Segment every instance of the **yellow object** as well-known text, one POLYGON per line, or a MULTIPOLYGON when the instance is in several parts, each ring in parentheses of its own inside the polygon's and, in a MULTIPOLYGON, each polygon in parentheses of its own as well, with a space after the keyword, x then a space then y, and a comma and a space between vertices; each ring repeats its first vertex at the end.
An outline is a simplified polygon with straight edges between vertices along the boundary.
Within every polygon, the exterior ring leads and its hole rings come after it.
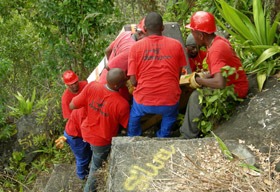
POLYGON ((130 94, 133 95, 133 92, 135 88, 131 83, 130 80, 127 80, 126 85, 128 88, 130 94))
POLYGON ((131 24, 131 31, 133 35, 136 31, 136 24, 131 24))
POLYGON ((61 149, 64 147, 64 143, 66 142, 67 138, 64 136, 60 136, 59 138, 55 140, 55 144, 56 148, 61 149))
POLYGON ((190 87, 194 89, 201 87, 202 86, 197 83, 195 78, 197 74, 198 73, 194 72, 190 75, 190 87))
POLYGON ((187 75, 181 75, 179 84, 181 85, 185 84, 189 84, 190 82, 190 74, 185 74, 187 75))

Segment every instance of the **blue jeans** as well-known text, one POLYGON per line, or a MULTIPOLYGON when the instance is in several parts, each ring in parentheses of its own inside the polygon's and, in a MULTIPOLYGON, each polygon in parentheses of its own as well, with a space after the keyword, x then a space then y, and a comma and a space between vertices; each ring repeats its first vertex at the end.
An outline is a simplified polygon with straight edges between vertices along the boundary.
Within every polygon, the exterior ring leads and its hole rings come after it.
POLYGON ((141 117, 147 114, 158 114, 162 116, 162 120, 160 129, 156 132, 157 137, 168 137, 170 134, 171 129, 174 123, 176 122, 178 113, 178 109, 179 103, 174 104, 176 105, 168 106, 147 106, 140 104, 138 104, 133 98, 133 102, 132 107, 130 112, 130 116, 128 126, 127 135, 130 136, 140 136, 142 133, 142 131, 140 123, 141 117))
POLYGON ((76 162, 76 173, 79 178, 83 180, 88 174, 89 170, 89 166, 92 154, 90 147, 90 146, 87 142, 83 141, 83 139, 79 137, 75 137, 69 136, 64 130, 64 135, 67 139, 66 141, 74 154, 76 162))
POLYGON ((92 154, 92 158, 89 175, 84 189, 84 192, 95 192, 96 190, 96 181, 95 174, 96 170, 100 168, 102 165, 102 164, 107 158, 110 152, 111 146, 112 145, 100 146, 95 146, 91 145, 92 154))

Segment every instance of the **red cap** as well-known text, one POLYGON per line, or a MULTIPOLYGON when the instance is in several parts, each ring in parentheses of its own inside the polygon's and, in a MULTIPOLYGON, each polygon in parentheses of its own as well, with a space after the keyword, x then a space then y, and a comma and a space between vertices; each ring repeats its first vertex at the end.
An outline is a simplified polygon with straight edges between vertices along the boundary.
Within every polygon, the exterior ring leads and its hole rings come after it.
POLYGON ((216 32, 216 29, 215 18, 211 13, 203 11, 198 11, 193 14, 190 19, 190 24, 189 24, 184 27, 194 30, 204 32, 210 34, 216 32))
POLYGON ((63 75, 63 80, 66 85, 71 85, 75 83, 79 80, 77 75, 72 71, 70 70, 68 70, 64 72, 63 75))

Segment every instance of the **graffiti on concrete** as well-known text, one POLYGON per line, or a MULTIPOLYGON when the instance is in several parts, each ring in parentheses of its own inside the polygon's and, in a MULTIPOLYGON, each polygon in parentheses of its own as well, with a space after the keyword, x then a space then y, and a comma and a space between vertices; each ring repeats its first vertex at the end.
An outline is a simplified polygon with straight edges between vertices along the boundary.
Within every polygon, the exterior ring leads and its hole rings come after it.
POLYGON ((149 181, 159 174, 159 170, 163 169, 165 165, 165 162, 170 159, 175 152, 175 150, 174 145, 170 145, 170 150, 162 149, 162 148, 155 154, 153 158, 152 163, 146 163, 146 168, 142 168, 137 165, 133 165, 129 171, 130 175, 126 180, 124 183, 124 189, 128 191, 131 191, 136 189, 142 191, 148 188, 149 186, 149 181))

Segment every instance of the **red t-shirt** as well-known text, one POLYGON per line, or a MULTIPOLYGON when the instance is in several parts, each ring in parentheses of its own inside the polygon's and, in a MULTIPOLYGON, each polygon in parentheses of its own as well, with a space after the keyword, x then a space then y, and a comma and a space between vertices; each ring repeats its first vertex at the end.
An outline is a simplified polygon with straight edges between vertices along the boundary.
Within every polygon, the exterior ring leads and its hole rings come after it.
POLYGON ((190 66, 193 73, 194 72, 197 71, 195 72, 201 71, 202 68, 203 70, 203 62, 206 56, 207 52, 202 50, 199 50, 198 54, 195 58, 191 58, 189 57, 190 66))
POLYGON ((61 102, 62 106, 62 111, 64 120, 65 119, 69 119, 70 117, 70 115, 72 111, 69 107, 69 105, 73 97, 77 96, 83 89, 87 84, 87 81, 79 81, 79 89, 78 93, 73 93, 67 88, 64 92, 62 96, 61 102))
POLYGON ((70 116, 70 117, 67 122, 65 128, 66 133, 71 136, 74 137, 82 137, 81 130, 81 126, 83 121, 86 117, 86 112, 85 107, 84 107, 77 109, 73 110, 70 116))
POLYGON ((82 133, 83 139, 92 145, 97 146, 103 146, 111 144, 112 137, 117 136, 119 125, 122 125, 125 129, 128 123, 130 106, 126 100, 117 92, 108 90, 105 85, 97 82, 91 82, 84 89, 80 94, 73 99, 73 104, 78 108, 82 107, 86 107, 88 115, 82 124, 82 133))
POLYGON ((147 105, 149 106, 172 105, 176 104, 179 100, 180 95, 181 91, 179 84, 179 75, 181 72, 181 67, 186 66, 186 57, 183 48, 182 44, 178 41, 169 37, 163 36, 152 35, 144 38, 140 41, 137 41, 131 48, 129 56, 128 72, 128 76, 135 75, 137 82, 137 86, 133 94, 134 98, 137 103, 147 105))
POLYGON ((214 75, 216 73, 221 72, 221 68, 225 66, 228 66, 233 67, 236 69, 237 73, 232 75, 228 77, 227 86, 232 85, 234 85, 234 90, 237 95, 241 98, 242 98, 246 97, 248 90, 249 85, 247 77, 245 72, 242 68, 242 65, 240 60, 232 48, 228 40, 219 36, 216 36, 213 42, 211 47, 207 50, 207 59, 206 61, 208 65, 209 69, 211 75, 214 75))
MULTIPOLYGON (((132 38, 131 33, 130 31, 124 31, 126 32, 122 32, 110 45, 111 50, 112 48, 112 52, 109 58, 108 63, 108 67, 111 68, 120 68, 126 72, 128 67, 128 57, 129 51, 131 47, 136 41, 132 38)), ((105 68, 102 72, 98 81, 105 84, 106 82, 106 77, 108 72, 105 68)))

